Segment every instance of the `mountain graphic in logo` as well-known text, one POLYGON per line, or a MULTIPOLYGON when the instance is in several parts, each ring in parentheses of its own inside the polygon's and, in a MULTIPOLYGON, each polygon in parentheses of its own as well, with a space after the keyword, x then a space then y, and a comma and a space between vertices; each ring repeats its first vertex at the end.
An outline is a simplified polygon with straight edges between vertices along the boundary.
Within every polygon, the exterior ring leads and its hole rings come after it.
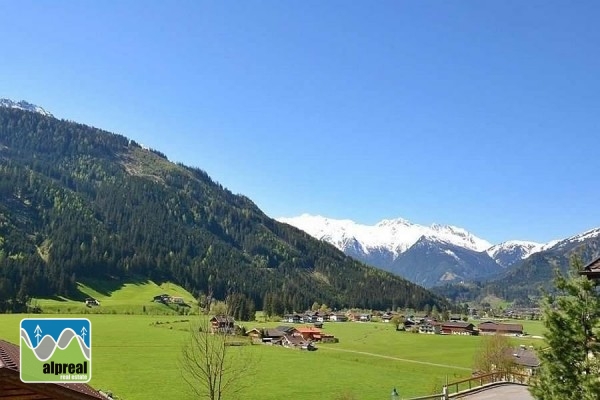
POLYGON ((69 382, 78 383, 89 382, 91 378, 91 322, 85 318, 37 319, 26 318, 21 321, 20 330, 20 361, 21 381, 29 383, 69 382))

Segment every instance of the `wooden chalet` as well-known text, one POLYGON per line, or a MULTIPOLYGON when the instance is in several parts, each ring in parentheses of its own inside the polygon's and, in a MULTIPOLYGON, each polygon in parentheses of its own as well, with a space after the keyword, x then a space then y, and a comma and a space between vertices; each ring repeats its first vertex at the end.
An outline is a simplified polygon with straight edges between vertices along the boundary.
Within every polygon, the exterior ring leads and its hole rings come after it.
POLYGON ((450 321, 441 323, 441 330, 442 334, 448 334, 469 335, 477 335, 478 332, 475 329, 473 323, 454 321, 450 321))
POLYGON ((485 321, 487 322, 480 323, 477 328, 481 334, 491 334, 514 335, 523 335, 523 325, 519 324, 512 324, 498 323, 490 321, 485 321))
POLYGON ((585 276, 589 279, 598 280, 600 279, 600 257, 594 260, 585 266, 582 271, 579 272, 580 274, 585 276))
POLYGON ((235 332, 235 322, 234 318, 230 316, 220 315, 213 316, 210 321, 211 323, 211 332, 214 334, 224 334, 233 335, 235 332))
POLYGON ((18 346, 0 339, 0 399, 5 400, 86 400, 102 399, 105 400, 109 397, 103 395, 98 391, 86 384, 80 383, 53 383, 39 384, 23 383, 20 379, 20 351, 18 346))

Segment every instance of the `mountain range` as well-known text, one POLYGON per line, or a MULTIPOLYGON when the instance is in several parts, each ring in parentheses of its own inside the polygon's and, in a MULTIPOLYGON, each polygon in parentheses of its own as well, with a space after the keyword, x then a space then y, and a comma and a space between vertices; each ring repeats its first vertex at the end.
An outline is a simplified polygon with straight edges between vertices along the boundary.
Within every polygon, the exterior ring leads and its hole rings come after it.
POLYGON ((470 281, 492 281, 514 275, 519 276, 518 268, 538 253, 542 259, 546 253, 568 252, 595 239, 600 233, 600 229, 596 229, 562 240, 557 240, 547 243, 513 240, 494 245, 462 228, 454 226, 434 224, 430 226, 416 225, 402 218, 385 220, 373 225, 362 225, 350 220, 339 220, 304 214, 297 217, 277 219, 280 221, 298 227, 317 239, 330 243, 350 256, 399 275, 426 287, 430 287, 470 281))
POLYGON ((171 162, 159 151, 146 148, 125 137, 85 125, 57 119, 41 107, 25 102, 1 101, 0 106, 0 310, 15 310, 15 304, 24 304, 29 297, 65 296, 71 298, 82 298, 76 283, 81 282, 98 289, 151 279, 156 282, 171 281, 181 285, 196 296, 211 295, 217 299, 236 298, 236 307, 250 310, 263 309, 267 315, 306 310, 315 302, 333 307, 354 307, 378 309, 409 307, 420 309, 428 304, 442 310, 452 306, 446 300, 398 276, 356 261, 328 243, 316 240, 302 231, 268 217, 246 196, 233 194, 213 180, 202 170, 171 162))

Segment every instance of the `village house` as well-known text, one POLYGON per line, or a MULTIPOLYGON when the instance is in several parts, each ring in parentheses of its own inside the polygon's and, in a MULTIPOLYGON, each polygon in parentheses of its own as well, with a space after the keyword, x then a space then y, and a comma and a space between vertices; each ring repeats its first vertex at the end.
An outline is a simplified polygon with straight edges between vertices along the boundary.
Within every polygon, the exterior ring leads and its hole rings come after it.
POLYGON ((384 322, 389 323, 393 317, 393 314, 387 312, 381 315, 381 321, 384 322))
POLYGON ((406 331, 411 331, 414 329, 418 329, 418 326, 416 322, 410 319, 406 319, 403 324, 406 331))
POLYGON ((313 323, 318 321, 318 313, 314 312, 306 312, 302 317, 302 321, 305 323, 313 323))
POLYGON ((450 321, 441 323, 441 330, 442 334, 447 334, 468 335, 476 335, 479 333, 475 329, 473 323, 454 321, 450 321))
POLYGON ((329 321, 332 322, 344 322, 348 321, 348 316, 342 313, 334 313, 329 315, 329 321))
POLYGON ((153 297, 153 302, 165 303, 165 304, 169 302, 170 295, 166 294, 161 294, 153 297))
POLYGON ((219 334, 232 335, 235 333, 235 322, 234 318, 230 316, 220 315, 213 316, 210 321, 211 323, 211 333, 215 334, 219 334))
POLYGON ((86 384, 80 383, 53 383, 39 384, 23 383, 20 378, 20 351, 19 346, 0 339, 0 398, 3 400, 23 400, 28 399, 51 400, 96 400, 101 399, 106 400, 109 398, 86 384))
POLYGON ((85 304, 87 307, 100 306, 100 302, 96 299, 89 297, 85 299, 85 304))
POLYGON ((506 354, 514 363, 520 372, 530 376, 535 375, 536 371, 540 366, 540 361, 532 346, 529 347, 529 349, 522 345, 518 348, 514 349, 507 349, 506 354))
POLYGON ((418 331, 419 333, 432 334, 440 334, 441 332, 441 324, 437 322, 430 320, 432 321, 425 321, 422 323, 418 325, 418 331))
POLYGON ((283 316, 282 322, 293 323, 301 323, 303 319, 303 317, 299 314, 287 314, 283 316))
POLYGON ((477 328, 481 334, 491 334, 514 335, 523 335, 523 326, 520 324, 512 324, 498 323, 491 321, 485 321, 487 322, 480 323, 477 328))
POLYGON ((335 342, 335 339, 333 335, 321 332, 323 330, 313 327, 298 327, 297 331, 305 340, 316 341, 331 342, 335 342))
POLYGON ((305 340, 302 336, 296 335, 285 335, 282 340, 282 346, 284 347, 302 350, 310 350, 308 351, 316 350, 316 347, 309 341, 305 340))
POLYGON ((153 302, 156 302, 166 304, 172 303, 175 304, 185 304, 185 300, 181 297, 173 296, 166 294, 161 294, 153 297, 153 302))

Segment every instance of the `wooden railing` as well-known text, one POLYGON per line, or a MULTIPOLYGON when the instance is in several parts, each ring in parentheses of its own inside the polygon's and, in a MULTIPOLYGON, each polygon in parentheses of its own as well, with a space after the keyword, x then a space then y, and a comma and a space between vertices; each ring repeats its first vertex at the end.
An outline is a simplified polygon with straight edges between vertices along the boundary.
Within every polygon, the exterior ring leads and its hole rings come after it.
POLYGON ((446 385, 448 389, 448 394, 450 395, 467 390, 471 390, 488 384, 500 382, 523 384, 526 385, 529 383, 530 376, 525 374, 512 372, 497 371, 497 372, 474 376, 473 377, 449 383, 446 385))
POLYGON ((442 393, 440 393, 407 399, 405 400, 447 400, 453 398, 459 393, 463 394, 468 391, 475 390, 484 386, 496 383, 512 383, 525 385, 529 385, 530 376, 525 374, 513 372, 498 371, 494 372, 475 376, 461 380, 447 383, 444 387, 442 393))

